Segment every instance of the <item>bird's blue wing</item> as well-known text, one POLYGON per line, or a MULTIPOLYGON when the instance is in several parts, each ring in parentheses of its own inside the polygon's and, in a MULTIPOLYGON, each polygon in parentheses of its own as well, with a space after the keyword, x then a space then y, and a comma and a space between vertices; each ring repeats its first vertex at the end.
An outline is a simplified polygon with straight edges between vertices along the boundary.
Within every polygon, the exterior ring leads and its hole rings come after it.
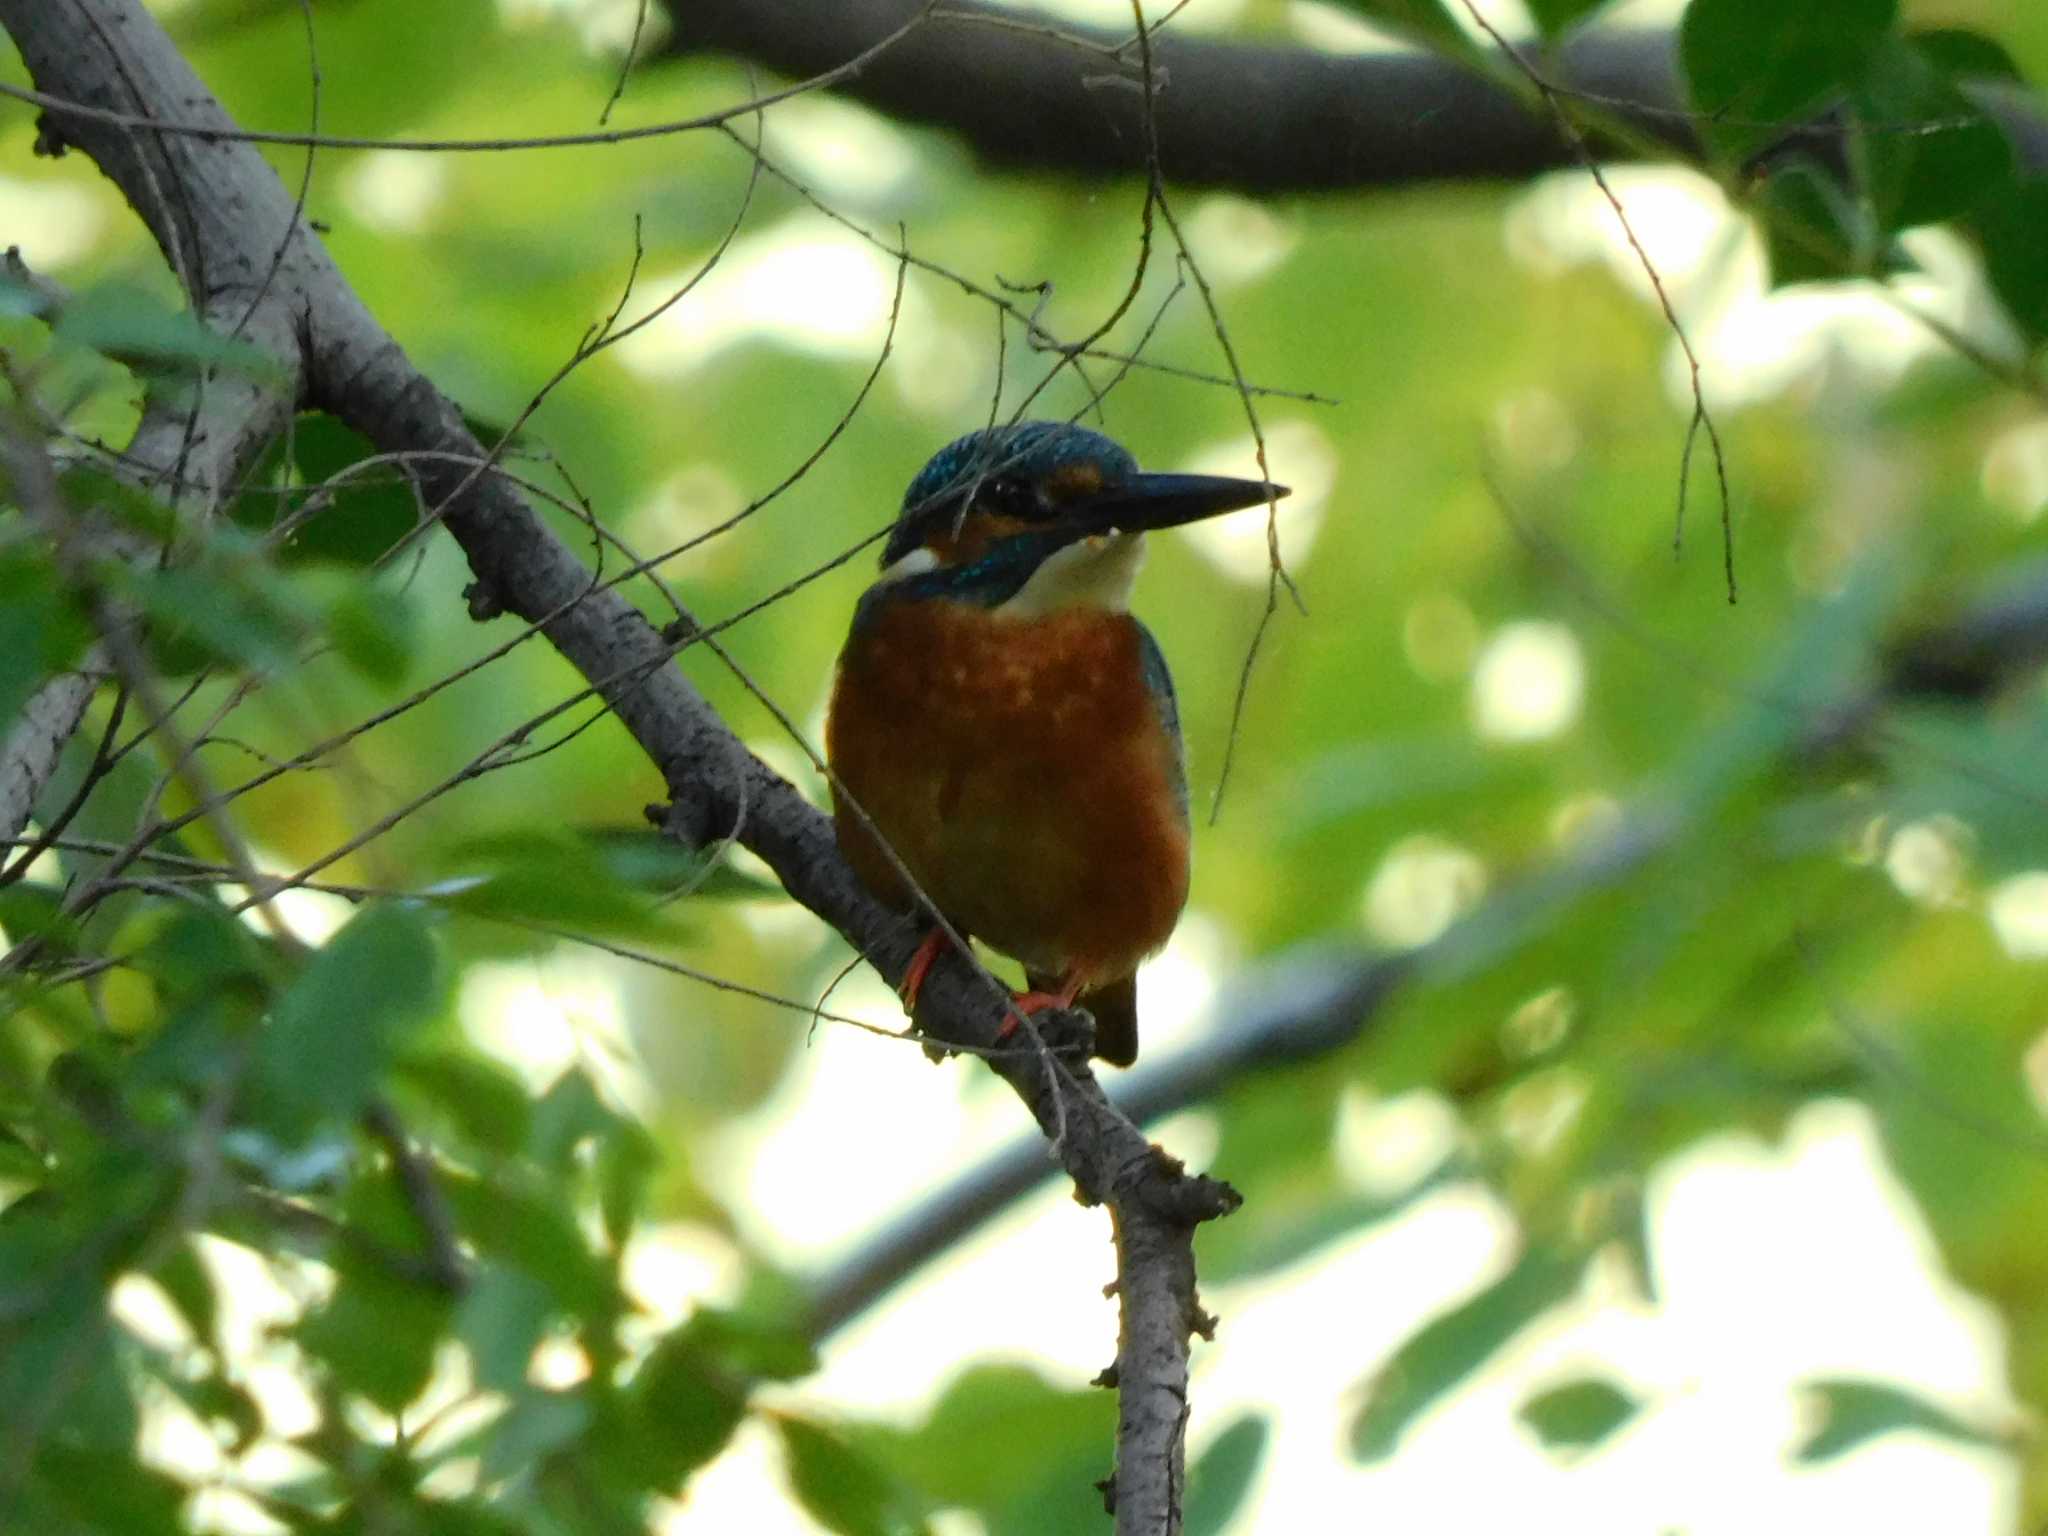
POLYGON ((1133 619, 1138 635, 1145 683, 1171 745, 1170 764, 1171 781, 1178 805, 1185 818, 1189 807, 1184 748, 1176 693, 1165 658, 1155 638, 1143 624, 1133 619))

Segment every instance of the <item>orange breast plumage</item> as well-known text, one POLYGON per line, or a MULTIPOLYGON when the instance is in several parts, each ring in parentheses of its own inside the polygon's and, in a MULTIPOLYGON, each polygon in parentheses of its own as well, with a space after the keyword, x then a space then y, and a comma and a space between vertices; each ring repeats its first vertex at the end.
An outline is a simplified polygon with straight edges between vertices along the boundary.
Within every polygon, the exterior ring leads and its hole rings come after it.
POLYGON ((914 904, 902 876, 846 802, 857 803, 927 897, 955 926, 1041 973, 1071 977, 1090 987, 1123 979, 1167 940, 1186 900, 1189 873, 1189 836, 1176 721, 1151 639, 1128 613, 1081 606, 1023 618, 965 601, 934 599, 885 605, 856 627, 839 661, 827 729, 840 847, 874 892, 908 909, 914 904))

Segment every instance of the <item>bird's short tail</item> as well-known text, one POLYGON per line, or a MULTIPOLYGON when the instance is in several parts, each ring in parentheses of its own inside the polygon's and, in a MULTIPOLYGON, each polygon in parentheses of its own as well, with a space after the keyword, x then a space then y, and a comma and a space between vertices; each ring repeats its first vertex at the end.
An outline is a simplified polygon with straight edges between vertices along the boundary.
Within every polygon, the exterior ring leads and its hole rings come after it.
MULTIPOLYGON (((1136 992, 1135 976, 1079 993, 1075 1006, 1087 1009, 1095 1021, 1094 1056, 1116 1066, 1130 1066, 1135 1060, 1138 1047, 1136 992)), ((1060 988, 1059 977, 1027 972, 1029 985, 1034 991, 1057 992, 1060 988)))

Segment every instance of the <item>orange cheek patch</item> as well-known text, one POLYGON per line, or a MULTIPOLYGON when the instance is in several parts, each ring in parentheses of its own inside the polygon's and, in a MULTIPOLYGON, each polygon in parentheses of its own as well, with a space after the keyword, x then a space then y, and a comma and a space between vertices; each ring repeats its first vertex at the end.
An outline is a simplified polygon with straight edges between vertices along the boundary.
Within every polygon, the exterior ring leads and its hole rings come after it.
POLYGON ((938 528, 927 538, 925 547, 935 554, 942 565, 965 564, 981 558, 993 544, 1014 534, 1028 530, 1034 525, 1020 519, 980 512, 970 512, 959 525, 946 524, 938 528))
POLYGON ((1047 488, 1055 500, 1066 501, 1100 492, 1103 485, 1103 478, 1099 467, 1086 461, 1075 461, 1054 471, 1045 481, 1047 488))

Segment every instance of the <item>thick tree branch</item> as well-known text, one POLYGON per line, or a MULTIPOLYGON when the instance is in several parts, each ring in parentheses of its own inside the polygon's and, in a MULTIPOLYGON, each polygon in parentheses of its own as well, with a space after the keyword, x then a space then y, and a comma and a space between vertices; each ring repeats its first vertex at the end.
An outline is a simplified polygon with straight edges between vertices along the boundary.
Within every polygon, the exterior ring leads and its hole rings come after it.
POLYGON ((80 726, 93 695, 106 674, 94 669, 62 673, 50 679, 30 699, 0 745, 0 846, 13 844, 20 836, 44 787, 56 770, 65 746, 80 726))
MULTIPOLYGON (((237 333, 275 363, 277 371, 224 370, 206 374, 193 390, 153 396, 126 450, 110 463, 111 472, 128 483, 156 494, 183 515, 209 516, 285 423, 297 390, 298 358, 291 293, 277 284, 242 286, 228 278, 198 310, 216 332, 237 333)), ((99 646, 74 670, 55 675, 38 690, 0 743, 0 844, 17 839, 60 762, 64 748, 81 725, 96 689, 115 672, 99 646)), ((153 552, 122 529, 78 528, 75 548, 142 559, 153 552)), ((148 159, 138 150, 130 157, 137 174, 150 186, 165 186, 167 167, 147 169, 148 159)), ((63 298, 52 289, 45 295, 54 310, 63 298)))
MULTIPOLYGON (((1161 171, 1169 181, 1263 194, 1385 187, 1433 181, 1517 180, 1579 163, 1549 113, 1471 67, 1422 51, 1334 55, 1303 48, 1188 37, 1168 27, 1151 40, 1161 88, 1154 103, 1161 171)), ((989 165, 1093 177, 1137 174, 1144 169, 1143 97, 1126 34, 1083 29, 972 0, 948 0, 942 10, 835 88, 902 121, 951 129, 989 165)), ((924 0, 670 0, 671 52, 730 51, 791 77, 815 76, 865 52, 917 14, 924 0)), ((1536 64, 1566 97, 1580 96, 1645 142, 1666 144, 1683 159, 1699 155, 1668 32, 1595 30, 1575 35, 1536 64)), ((2027 93, 2003 90, 1982 93, 2035 173, 2048 173, 2048 117, 2027 93)), ((1627 146, 1600 144, 1601 153, 1628 154, 1627 146)))
MULTIPOLYGON (((143 135, 53 109, 47 133, 88 152, 129 197, 199 302, 232 276, 271 269, 295 310, 308 399, 352 423, 384 451, 417 453, 423 485, 476 572, 473 612, 512 612, 534 623, 597 688, 663 775, 671 800, 669 827, 695 842, 730 833, 769 863, 793 895, 834 925, 894 980, 907 962, 914 938, 897 915, 873 901, 839 856, 829 822, 789 784, 747 752, 673 663, 668 643, 618 591, 597 589, 589 572, 501 477, 464 470, 483 455, 454 405, 433 388, 362 306, 265 162, 246 144, 143 135)), ((1084 1064, 1018 1049, 997 1054, 995 1065, 1025 1101, 1084 1197, 1109 1206, 1119 1242, 1123 1396, 1115 1486, 1118 1532, 1152 1535, 1178 1530, 1189 1333, 1201 1318, 1193 1290, 1192 1229, 1237 1204, 1228 1186, 1187 1174, 1112 1106, 1084 1064)), ((227 116, 137 0, 0 0, 0 13, 41 89, 61 98, 230 127, 227 116)), ((942 966, 925 986, 921 1014, 941 1039, 994 1051, 1005 1008, 978 975, 958 961, 942 966)))

